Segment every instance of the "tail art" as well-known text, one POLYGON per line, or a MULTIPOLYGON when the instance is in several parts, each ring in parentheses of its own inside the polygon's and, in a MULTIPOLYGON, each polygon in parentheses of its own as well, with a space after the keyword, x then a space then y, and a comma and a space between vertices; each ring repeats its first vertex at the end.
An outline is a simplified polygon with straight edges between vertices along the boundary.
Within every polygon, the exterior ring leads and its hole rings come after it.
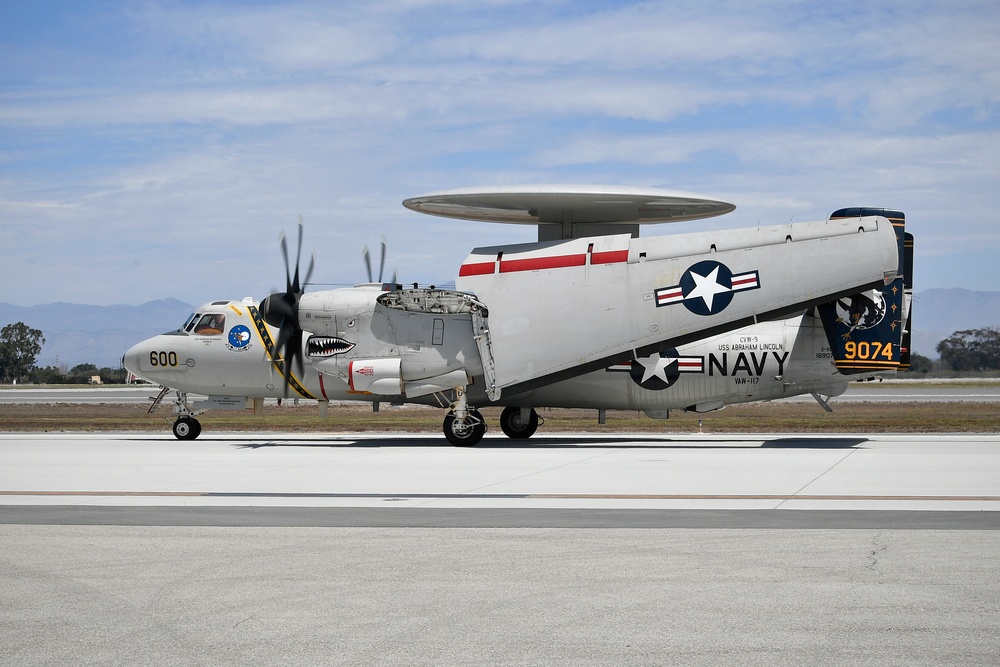
POLYGON ((832 213, 831 219, 876 216, 886 217, 892 224, 897 236, 899 252, 899 267, 896 278, 884 287, 846 297, 818 306, 818 311, 824 325, 836 368, 845 375, 884 371, 904 370, 909 367, 910 315, 910 298, 912 291, 912 257, 913 237, 905 232, 905 215, 900 211, 874 208, 845 208, 832 213))

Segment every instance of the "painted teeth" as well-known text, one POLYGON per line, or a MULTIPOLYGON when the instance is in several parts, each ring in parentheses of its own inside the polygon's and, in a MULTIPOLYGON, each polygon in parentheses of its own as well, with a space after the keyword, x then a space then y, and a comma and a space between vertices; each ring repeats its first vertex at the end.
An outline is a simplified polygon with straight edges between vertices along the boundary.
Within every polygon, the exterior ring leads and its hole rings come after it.
POLYGON ((345 353, 353 348, 355 344, 338 337, 313 336, 309 338, 307 345, 307 354, 311 357, 329 357, 345 353))

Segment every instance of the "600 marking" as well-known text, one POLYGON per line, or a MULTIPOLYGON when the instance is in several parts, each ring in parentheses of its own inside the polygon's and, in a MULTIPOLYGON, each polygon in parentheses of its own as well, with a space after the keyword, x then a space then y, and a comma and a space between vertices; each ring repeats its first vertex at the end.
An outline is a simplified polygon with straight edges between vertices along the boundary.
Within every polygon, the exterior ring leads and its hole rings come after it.
POLYGON ((178 360, 177 353, 173 351, 151 351, 149 357, 149 362, 152 367, 176 367, 178 364, 178 360))

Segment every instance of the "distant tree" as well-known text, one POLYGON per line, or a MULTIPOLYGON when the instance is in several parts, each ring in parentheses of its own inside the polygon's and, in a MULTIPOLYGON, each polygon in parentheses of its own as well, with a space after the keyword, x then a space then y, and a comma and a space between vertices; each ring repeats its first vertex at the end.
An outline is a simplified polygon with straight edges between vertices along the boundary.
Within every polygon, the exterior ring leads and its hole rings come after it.
POLYGON ((104 367, 100 369, 100 375, 101 379, 104 384, 124 384, 126 380, 126 372, 124 368, 112 368, 104 367))
POLYGON ((56 366, 48 366, 44 367, 35 367, 27 377, 30 382, 38 384, 59 384, 67 382, 63 369, 56 366))
POLYGON ((1000 369, 1000 330, 992 327, 988 328, 957 331, 948 338, 938 343, 937 350, 941 356, 941 363, 945 369, 957 371, 984 371, 1000 369))
POLYGON ((22 322, 18 322, 13 324, 9 324, 0 329, 0 381, 9 382, 18 380, 28 375, 35 366, 35 362, 45 340, 40 330, 31 328, 22 322))
POLYGON ((69 372, 57 366, 35 367, 26 377, 28 381, 38 384, 81 384, 89 382, 93 376, 100 376, 102 384, 125 384, 127 372, 124 368, 113 368, 103 367, 98 370, 95 364, 85 363, 73 367, 69 372))
POLYGON ((933 361, 928 357, 915 353, 911 353, 910 366, 907 372, 912 373, 930 373, 933 369, 933 361))
POLYGON ((71 383, 86 383, 94 376, 99 375, 99 371, 96 365, 89 363, 75 365, 68 373, 68 381, 71 383))

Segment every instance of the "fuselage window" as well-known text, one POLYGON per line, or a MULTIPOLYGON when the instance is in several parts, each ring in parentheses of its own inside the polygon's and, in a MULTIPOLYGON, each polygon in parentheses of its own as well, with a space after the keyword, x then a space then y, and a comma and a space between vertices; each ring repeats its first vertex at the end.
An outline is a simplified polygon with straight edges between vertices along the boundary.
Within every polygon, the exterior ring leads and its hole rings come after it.
POLYGON ((190 333, 194 330, 195 325, 199 320, 202 314, 198 313, 193 313, 189 318, 185 324, 183 328, 184 331, 190 333))
POLYGON ((225 314, 213 314, 209 313, 202 316, 195 327, 194 333, 200 335, 221 335, 225 327, 225 314))

